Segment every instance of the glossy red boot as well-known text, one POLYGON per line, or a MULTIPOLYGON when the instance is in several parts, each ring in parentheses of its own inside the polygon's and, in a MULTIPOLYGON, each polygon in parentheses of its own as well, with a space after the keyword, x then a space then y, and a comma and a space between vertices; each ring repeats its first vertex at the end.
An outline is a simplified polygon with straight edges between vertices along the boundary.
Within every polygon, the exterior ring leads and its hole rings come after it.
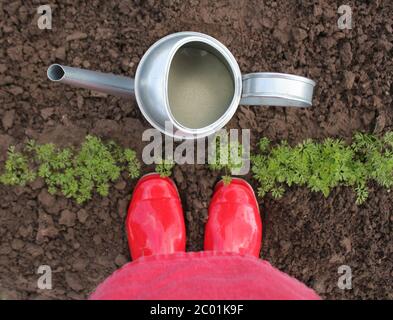
POLYGON ((262 244, 262 224, 257 201, 253 189, 246 181, 237 178, 233 178, 230 184, 225 186, 222 180, 217 184, 209 207, 208 220, 205 229, 204 249, 223 252, 232 252, 252 255, 258 257, 262 244))
POLYGON ((169 178, 162 178, 157 174, 149 174, 141 178, 135 187, 128 211, 128 215, 126 221, 126 231, 132 259, 134 260, 142 256, 146 256, 160 254, 168 254, 176 252, 185 252, 186 238, 185 224, 181 202, 177 189, 173 181, 169 178))

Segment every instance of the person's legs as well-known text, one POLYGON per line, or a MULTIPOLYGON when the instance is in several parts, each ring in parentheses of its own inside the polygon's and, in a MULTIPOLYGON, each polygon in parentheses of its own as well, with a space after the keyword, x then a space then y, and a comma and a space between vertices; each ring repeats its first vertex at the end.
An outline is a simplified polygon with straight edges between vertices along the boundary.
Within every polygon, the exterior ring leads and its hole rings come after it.
POLYGON ((171 180, 154 175, 142 178, 135 189, 129 210, 126 226, 132 257, 137 260, 129 263, 116 271, 97 287, 89 299, 200 299, 205 300, 222 299, 320 299, 315 293, 296 280, 274 268, 267 262, 258 258, 261 245, 262 229, 258 206, 252 189, 244 180, 234 179, 229 186, 224 186, 222 182, 217 185, 209 210, 209 218, 206 228, 205 249, 210 251, 185 253, 185 232, 183 216, 177 191, 171 180))
POLYGON ((204 249, 209 251, 232 252, 243 254, 249 254, 258 257, 262 243, 262 224, 257 201, 252 187, 243 179, 233 178, 230 184, 226 186, 221 180, 216 186, 211 202, 209 206, 208 219, 205 229, 205 236, 204 249))
POLYGON ((128 211, 128 215, 126 221, 126 231, 130 250, 133 261, 142 256, 146 256, 158 254, 166 254, 185 251, 186 236, 183 212, 179 195, 176 187, 173 181, 168 178, 162 178, 157 174, 149 174, 140 179, 135 187, 128 211))

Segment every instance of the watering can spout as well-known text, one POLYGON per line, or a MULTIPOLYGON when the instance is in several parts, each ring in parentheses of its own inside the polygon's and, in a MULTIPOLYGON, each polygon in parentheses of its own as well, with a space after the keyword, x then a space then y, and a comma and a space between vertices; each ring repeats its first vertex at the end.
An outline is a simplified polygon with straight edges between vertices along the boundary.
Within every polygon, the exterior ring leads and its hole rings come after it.
POLYGON ((50 80, 53 81, 65 83, 76 87, 80 87, 104 93, 125 97, 134 96, 134 79, 127 77, 93 71, 77 68, 64 66, 59 64, 52 64, 47 71, 47 75, 50 80))

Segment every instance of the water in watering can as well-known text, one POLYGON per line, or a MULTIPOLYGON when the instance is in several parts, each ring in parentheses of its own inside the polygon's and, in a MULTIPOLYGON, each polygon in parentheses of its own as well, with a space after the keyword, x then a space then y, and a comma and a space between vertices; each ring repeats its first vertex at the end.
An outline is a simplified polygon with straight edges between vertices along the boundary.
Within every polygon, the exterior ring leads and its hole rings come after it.
POLYGON ((232 75, 224 63, 213 54, 205 50, 191 47, 183 47, 178 50, 173 59, 170 68, 168 86, 169 104, 173 117, 181 124, 186 127, 194 129, 204 127, 212 123, 218 119, 224 114, 231 102, 234 94, 234 84, 232 75))

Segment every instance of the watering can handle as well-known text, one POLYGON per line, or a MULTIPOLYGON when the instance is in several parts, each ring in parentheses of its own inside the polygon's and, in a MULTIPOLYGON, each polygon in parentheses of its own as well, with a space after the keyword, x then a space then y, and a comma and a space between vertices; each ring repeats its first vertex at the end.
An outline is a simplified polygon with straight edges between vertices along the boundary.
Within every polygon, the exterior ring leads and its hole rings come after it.
POLYGON ((312 103, 313 92, 315 84, 313 80, 303 77, 294 75, 279 73, 253 73, 242 75, 242 96, 240 102, 241 105, 258 105, 281 106, 304 107, 310 107, 312 103))
POLYGON ((127 77, 110 74, 71 67, 69 67, 57 64, 52 64, 47 71, 47 75, 50 80, 60 82, 66 83, 73 86, 80 87, 100 92, 125 97, 134 96, 134 79, 127 77))

